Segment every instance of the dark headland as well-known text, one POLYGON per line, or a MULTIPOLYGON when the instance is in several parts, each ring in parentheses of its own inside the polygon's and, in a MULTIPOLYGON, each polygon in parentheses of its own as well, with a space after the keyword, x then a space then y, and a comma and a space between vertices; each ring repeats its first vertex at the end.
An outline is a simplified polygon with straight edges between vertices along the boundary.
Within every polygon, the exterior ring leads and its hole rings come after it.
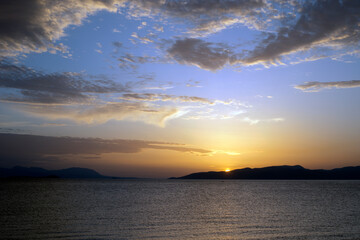
POLYGON ((95 179, 96 178, 101 179, 99 178, 106 179, 134 179, 136 178, 124 177, 114 177, 106 176, 102 175, 94 170, 86 168, 80 168, 76 167, 64 169, 56 170, 48 170, 43 168, 35 167, 25 167, 18 166, 11 168, 0 168, 0 178, 58 178, 91 178, 95 179))
POLYGON ((313 180, 360 180, 360 166, 350 167, 337 168, 330 170, 325 170, 321 169, 315 170, 310 170, 298 165, 294 166, 276 166, 260 168, 246 168, 234 170, 228 172, 222 171, 214 172, 216 171, 206 172, 202 172, 194 173, 184 176, 176 178, 170 178, 173 179, 269 179, 298 180, 304 179, 313 180))

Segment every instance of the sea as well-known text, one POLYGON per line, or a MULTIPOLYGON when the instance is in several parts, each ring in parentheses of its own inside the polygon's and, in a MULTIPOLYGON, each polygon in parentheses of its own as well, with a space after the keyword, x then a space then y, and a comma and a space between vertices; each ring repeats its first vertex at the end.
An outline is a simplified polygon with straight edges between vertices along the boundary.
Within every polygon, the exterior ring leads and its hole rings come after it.
POLYGON ((360 181, 285 180, 135 180, 95 179, 91 180, 67 179, 39 179, 37 180, 0 180, 0 239, 154 239, 226 239, 259 240, 283 239, 288 240, 360 240, 360 181))

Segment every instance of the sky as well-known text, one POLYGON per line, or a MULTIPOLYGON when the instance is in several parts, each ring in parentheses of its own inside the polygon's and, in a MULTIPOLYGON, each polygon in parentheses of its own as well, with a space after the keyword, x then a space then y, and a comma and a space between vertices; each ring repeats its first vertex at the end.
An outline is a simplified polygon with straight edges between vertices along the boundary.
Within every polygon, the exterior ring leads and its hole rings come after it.
POLYGON ((339 167, 360 165, 360 2, 349 0, 306 1, 260 0, 131 0, 6 0, 0 2, 0 145, 0 167, 29 166, 57 169, 77 166, 95 169, 105 175, 117 176, 166 178, 182 176, 193 172, 284 165, 299 165, 312 169, 330 169, 339 167))

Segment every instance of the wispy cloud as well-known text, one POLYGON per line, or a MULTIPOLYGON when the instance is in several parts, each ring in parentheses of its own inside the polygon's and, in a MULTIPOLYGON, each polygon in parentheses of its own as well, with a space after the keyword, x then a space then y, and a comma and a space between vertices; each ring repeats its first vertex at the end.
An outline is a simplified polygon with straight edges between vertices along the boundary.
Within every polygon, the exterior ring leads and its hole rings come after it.
POLYGON ((241 20, 237 18, 224 17, 221 19, 213 20, 204 22, 189 30, 188 33, 189 34, 194 37, 204 37, 211 34, 218 32, 219 32, 230 27, 231 26, 242 22, 241 20))
POLYGON ((164 94, 150 93, 127 93, 123 95, 119 98, 123 100, 142 101, 162 101, 183 102, 190 102, 206 104, 213 104, 216 102, 205 98, 193 96, 180 96, 164 94))
POLYGON ((150 38, 155 36, 152 34, 148 34, 147 36, 141 37, 135 32, 134 31, 131 35, 131 37, 135 38, 139 40, 143 43, 147 44, 148 43, 153 43, 154 41, 154 40, 150 38))
POLYGON ((283 118, 278 118, 262 119, 254 119, 247 117, 243 118, 242 120, 245 122, 249 123, 251 125, 255 125, 263 122, 265 123, 269 123, 274 122, 274 123, 278 122, 282 122, 286 120, 283 118))
POLYGON ((166 106, 161 107, 146 103, 140 102, 110 102, 108 103, 103 103, 83 105, 63 106, 53 106, 45 105, 40 108, 32 105, 25 105, 17 106, 18 109, 38 117, 54 120, 70 120, 82 124, 101 124, 113 120, 119 120, 138 121, 162 127, 165 125, 166 121, 172 118, 178 111, 176 107, 166 106))
POLYGON ((251 108, 252 106, 242 102, 235 100, 229 99, 231 100, 210 99, 196 96, 172 95, 167 94, 151 93, 124 93, 119 99, 131 102, 140 102, 147 103, 156 102, 160 105, 164 104, 169 107, 172 106, 176 108, 177 112, 168 119, 181 118, 187 120, 214 119, 219 119, 217 120, 234 118, 240 114, 245 113, 247 108, 251 108))
POLYGON ((130 53, 127 53, 117 58, 118 63, 119 61, 118 66, 122 69, 137 69, 138 65, 140 64, 156 62, 158 62, 161 60, 157 57, 149 56, 143 55, 145 56, 136 56, 130 53))
POLYGON ((136 101, 147 101, 151 102, 156 101, 161 101, 165 102, 169 101, 173 102, 196 103, 198 103, 210 105, 220 104, 225 105, 232 105, 241 106, 247 108, 251 107, 252 106, 235 100, 229 99, 231 100, 226 100, 212 99, 195 96, 177 95, 162 94, 156 93, 124 93, 119 99, 125 100, 136 101))
POLYGON ((186 83, 186 87, 199 87, 197 88, 203 87, 199 84, 202 82, 198 81, 190 80, 186 83))
POLYGON ((327 82, 315 82, 317 81, 311 82, 306 82, 303 84, 295 86, 295 88, 306 92, 316 92, 320 91, 324 89, 339 88, 353 88, 360 87, 360 80, 353 80, 349 81, 345 81, 327 82))

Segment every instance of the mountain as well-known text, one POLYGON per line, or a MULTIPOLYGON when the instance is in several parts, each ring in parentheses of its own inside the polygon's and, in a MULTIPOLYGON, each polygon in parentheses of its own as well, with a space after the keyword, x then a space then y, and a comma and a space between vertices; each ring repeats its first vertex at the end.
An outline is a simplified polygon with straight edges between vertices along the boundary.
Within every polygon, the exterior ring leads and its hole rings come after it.
POLYGON ((345 179, 360 179, 360 166, 352 167, 337 168, 330 170, 312 170, 304 168, 298 165, 294 166, 288 166, 275 166, 260 168, 245 168, 241 169, 233 170, 229 172, 222 171, 216 172, 205 172, 193 173, 182 177, 176 178, 170 178, 173 179, 332 179, 336 180, 345 179))
POLYGON ((0 168, 0 178, 28 177, 33 178, 33 177, 38 178, 104 178, 127 179, 133 179, 131 178, 127 178, 111 177, 102 175, 95 171, 91 169, 85 168, 79 168, 75 167, 71 168, 56 170, 48 170, 43 168, 35 167, 25 167, 17 166, 12 168, 0 168))

